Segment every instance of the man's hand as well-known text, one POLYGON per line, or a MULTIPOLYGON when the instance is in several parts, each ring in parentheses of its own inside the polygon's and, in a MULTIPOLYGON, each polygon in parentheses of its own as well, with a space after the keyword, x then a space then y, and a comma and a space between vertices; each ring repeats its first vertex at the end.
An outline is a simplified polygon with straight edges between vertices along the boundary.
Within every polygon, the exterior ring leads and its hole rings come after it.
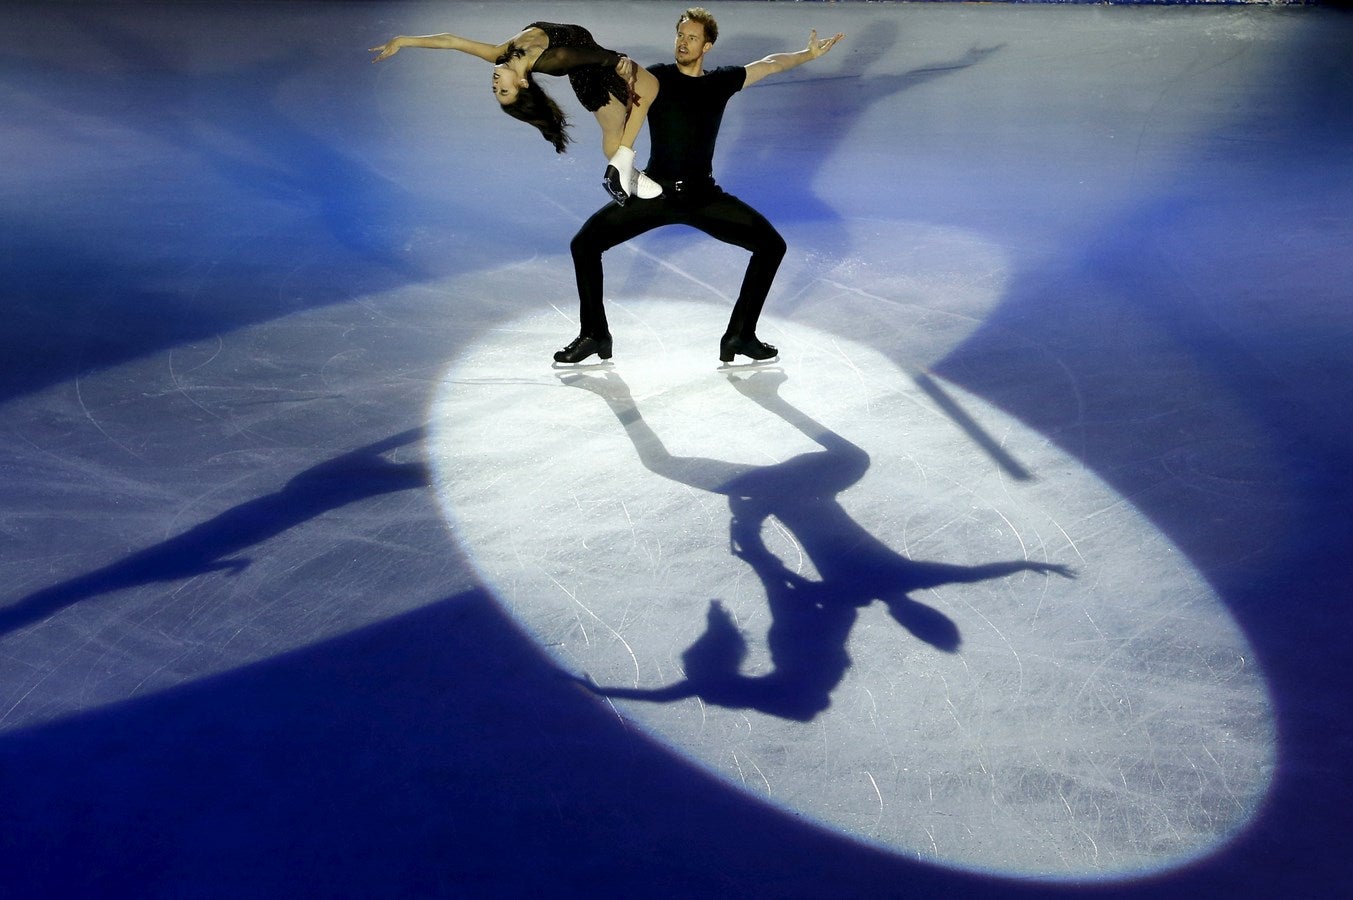
POLYGON ((844 37, 844 33, 838 33, 828 39, 818 40, 816 29, 811 31, 809 40, 806 49, 812 59, 816 59, 827 52, 840 40, 844 37))

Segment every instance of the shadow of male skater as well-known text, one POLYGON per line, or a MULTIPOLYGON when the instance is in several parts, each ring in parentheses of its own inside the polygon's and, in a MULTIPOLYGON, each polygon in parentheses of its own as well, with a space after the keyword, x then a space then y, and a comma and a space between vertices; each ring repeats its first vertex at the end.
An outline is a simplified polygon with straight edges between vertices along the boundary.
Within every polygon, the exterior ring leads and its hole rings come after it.
POLYGON ((717 599, 709 607, 706 632, 683 653, 684 680, 659 688, 602 686, 583 678, 586 688, 603 696, 663 702, 695 696, 717 706, 754 709, 786 719, 808 721, 830 706, 830 696, 851 664, 846 645, 860 608, 879 600, 885 603, 892 618, 916 637, 944 652, 955 653, 962 641, 956 624, 944 614, 909 597, 912 592, 947 584, 970 583, 1027 572, 1075 577, 1066 566, 1028 561, 1015 561, 966 566, 912 560, 894 551, 851 518, 836 498, 865 475, 870 461, 867 453, 786 402, 777 392, 787 378, 782 372, 763 370, 746 377, 730 374, 729 381, 740 393, 786 421, 823 448, 771 465, 737 464, 708 459, 672 456, 642 417, 626 384, 617 374, 560 376, 564 384, 592 391, 606 400, 650 471, 688 486, 729 497, 731 553, 751 565, 766 589, 771 616, 767 639, 773 670, 751 677, 738 671, 748 648, 733 620, 717 599), (763 543, 762 526, 772 516, 788 531, 817 569, 821 580, 812 580, 792 571, 763 543))
POLYGON ((67 606, 113 591, 158 582, 184 579, 223 569, 235 575, 249 565, 251 559, 234 555, 321 514, 361 500, 430 483, 423 462, 393 463, 380 455, 421 438, 422 428, 414 428, 327 460, 299 473, 276 492, 248 501, 188 530, 109 565, 32 594, 0 610, 0 635, 44 619, 67 606))

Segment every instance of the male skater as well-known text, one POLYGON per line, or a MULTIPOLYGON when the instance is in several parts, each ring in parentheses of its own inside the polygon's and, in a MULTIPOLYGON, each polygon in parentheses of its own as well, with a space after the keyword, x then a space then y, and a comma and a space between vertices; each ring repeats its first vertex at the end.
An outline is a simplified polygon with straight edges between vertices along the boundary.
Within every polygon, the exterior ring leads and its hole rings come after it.
MULTIPOLYGON (((766 217, 718 187, 712 175, 712 159, 725 106, 734 93, 772 74, 783 72, 823 55, 843 37, 842 33, 821 41, 813 31, 805 50, 774 54, 744 67, 719 67, 706 72, 702 61, 717 39, 718 25, 709 10, 697 7, 686 10, 677 21, 674 64, 655 65, 648 70, 659 80, 659 90, 647 117, 652 153, 645 173, 662 187, 663 195, 649 200, 633 194, 624 205, 616 201, 593 214, 571 242, 580 303, 580 334, 553 357, 557 362, 578 363, 595 354, 604 360, 612 356, 612 339, 604 312, 602 253, 656 227, 672 224, 690 225, 721 241, 747 249, 752 255, 719 352, 721 361, 730 363, 738 353, 759 361, 777 356, 778 350, 755 337, 756 323, 787 245, 766 217)), ((618 178, 627 185, 632 179, 632 158, 611 161, 619 167, 618 178)))

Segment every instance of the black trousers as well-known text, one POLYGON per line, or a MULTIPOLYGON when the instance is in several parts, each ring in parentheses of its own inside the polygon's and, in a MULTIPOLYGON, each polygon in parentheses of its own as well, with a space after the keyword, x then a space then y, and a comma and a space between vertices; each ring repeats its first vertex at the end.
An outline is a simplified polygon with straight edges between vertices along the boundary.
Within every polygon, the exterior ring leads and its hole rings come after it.
POLYGON ((785 241, 767 219, 744 202, 711 184, 694 190, 664 183, 664 196, 650 201, 633 198, 623 206, 613 203, 599 210, 584 224, 571 243, 580 305, 580 335, 601 338, 610 336, 604 308, 602 253, 655 228, 675 224, 689 225, 721 241, 746 249, 752 253, 726 333, 742 337, 754 337, 758 318, 786 249, 785 241))

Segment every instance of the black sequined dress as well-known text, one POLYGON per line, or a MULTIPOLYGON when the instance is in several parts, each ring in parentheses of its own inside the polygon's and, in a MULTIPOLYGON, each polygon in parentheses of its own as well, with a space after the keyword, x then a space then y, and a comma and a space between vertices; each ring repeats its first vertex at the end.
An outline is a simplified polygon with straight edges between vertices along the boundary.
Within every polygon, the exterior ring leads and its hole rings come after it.
POLYGON ((533 65, 533 72, 550 75, 567 75, 576 97, 588 111, 594 112, 606 105, 612 97, 625 104, 629 99, 629 86, 614 70, 622 55, 598 45, 588 30, 578 25, 535 22, 528 26, 543 30, 549 39, 549 45, 533 65))

